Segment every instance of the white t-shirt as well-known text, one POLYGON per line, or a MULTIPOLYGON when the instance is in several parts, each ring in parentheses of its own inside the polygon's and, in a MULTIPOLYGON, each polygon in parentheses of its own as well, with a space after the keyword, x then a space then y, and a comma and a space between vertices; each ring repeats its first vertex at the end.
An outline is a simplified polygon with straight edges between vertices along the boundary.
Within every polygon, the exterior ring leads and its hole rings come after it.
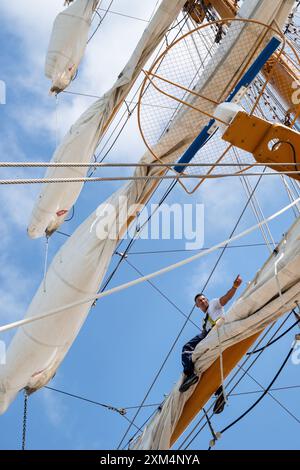
MULTIPOLYGON (((225 314, 224 309, 221 304, 219 299, 217 298, 209 301, 209 305, 208 309, 205 314, 202 325, 204 326, 206 315, 208 314, 211 319, 211 320, 215 321, 222 317, 223 318, 225 319, 225 314)), ((207 320, 206 325, 206 332, 210 331, 213 325, 211 324, 209 320, 207 320)))

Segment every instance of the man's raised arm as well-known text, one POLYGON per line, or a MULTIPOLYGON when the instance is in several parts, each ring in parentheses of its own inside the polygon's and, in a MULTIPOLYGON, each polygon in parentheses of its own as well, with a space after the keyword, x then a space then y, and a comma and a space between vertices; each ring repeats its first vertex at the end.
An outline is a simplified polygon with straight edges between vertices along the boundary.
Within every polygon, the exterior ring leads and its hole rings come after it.
POLYGON ((241 284, 242 284, 242 280, 240 276, 241 275, 238 275, 235 280, 231 289, 223 296, 219 299, 220 301, 221 306, 225 306, 233 297, 235 295, 236 291, 241 284))

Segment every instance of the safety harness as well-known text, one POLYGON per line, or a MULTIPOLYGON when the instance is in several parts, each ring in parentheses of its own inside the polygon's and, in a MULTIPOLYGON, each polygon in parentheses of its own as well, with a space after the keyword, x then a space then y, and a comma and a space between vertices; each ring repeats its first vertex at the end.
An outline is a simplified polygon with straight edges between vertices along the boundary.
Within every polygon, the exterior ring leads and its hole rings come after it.
POLYGON ((203 321, 203 330, 205 334, 209 334, 208 333, 210 330, 207 331, 207 323, 209 322, 211 326, 212 329, 216 324, 216 322, 212 320, 211 316, 207 313, 206 314, 206 315, 203 321))

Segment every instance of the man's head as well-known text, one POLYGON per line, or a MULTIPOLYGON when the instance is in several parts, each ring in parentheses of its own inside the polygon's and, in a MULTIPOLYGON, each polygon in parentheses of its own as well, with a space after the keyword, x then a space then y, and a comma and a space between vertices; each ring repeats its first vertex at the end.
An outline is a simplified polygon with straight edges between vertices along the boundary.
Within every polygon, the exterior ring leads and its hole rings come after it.
POLYGON ((209 302, 207 298, 204 294, 200 293, 196 295, 194 299, 196 306, 201 309, 204 313, 207 311, 209 304, 209 302))

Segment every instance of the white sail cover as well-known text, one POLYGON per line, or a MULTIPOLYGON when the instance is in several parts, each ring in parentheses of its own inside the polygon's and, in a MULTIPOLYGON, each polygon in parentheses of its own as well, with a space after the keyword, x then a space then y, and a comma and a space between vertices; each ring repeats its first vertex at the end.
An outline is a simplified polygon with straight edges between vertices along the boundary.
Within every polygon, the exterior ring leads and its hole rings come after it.
POLYGON ((58 93, 64 90, 70 83, 76 74, 79 66, 84 54, 86 47, 93 14, 98 5, 100 0, 74 0, 63 12, 59 13, 55 20, 49 44, 45 65, 45 76, 52 80, 51 92, 58 93))
MULTIPOLYGON (((126 98, 129 92, 144 66, 151 56, 185 3, 185 0, 162 0, 161 4, 142 36, 130 59, 112 88, 91 106, 87 109, 71 128, 53 155, 52 162, 68 163, 69 162, 86 163, 90 162, 97 148, 99 141, 113 118, 126 98)), ((31 238, 43 237, 46 231, 51 233, 61 225, 80 194, 83 183, 61 184, 44 184, 34 207, 28 229, 28 233, 31 238)), ((46 173, 46 178, 86 177, 87 173, 87 168, 50 168, 46 173)))
MULTIPOLYGON (((300 287, 300 219, 299 217, 279 246, 278 254, 273 253, 252 282, 228 311, 225 324, 219 328, 220 339, 223 350, 261 331, 285 313, 295 308, 299 299, 300 287), (277 264, 278 275, 277 280, 274 272, 277 264)), ((169 449, 171 437, 183 410, 185 404, 195 390, 195 386, 185 393, 180 393, 179 390, 183 377, 181 377, 162 407, 147 426, 142 434, 131 445, 131 449, 164 450, 169 449)), ((200 377, 200 387, 201 385, 201 376, 220 355, 218 333, 214 328, 203 341, 198 344, 193 354, 193 360, 195 364, 195 368, 200 377)))
MULTIPOLYGON (((27 319, 87 298, 96 294, 108 267, 112 255, 118 241, 110 235, 115 231, 115 221, 120 219, 122 213, 122 220, 132 220, 139 208, 132 207, 133 204, 146 203, 159 181, 137 180, 125 185, 106 202, 99 211, 94 213, 80 226, 59 251, 49 268, 46 279, 46 292, 42 282, 26 314, 27 319), (94 224, 99 216, 104 213, 110 203, 116 209, 111 211, 109 216, 94 224), (105 226, 109 226, 105 237, 99 238, 97 234, 103 232, 105 226)), ((19 390, 28 387, 34 390, 44 385, 50 380, 74 341, 91 307, 91 302, 67 310, 52 317, 29 324, 19 329, 8 349, 6 365, 0 369, 0 413, 5 411, 19 390)), ((235 29, 233 37, 229 31, 227 38, 214 63, 214 67, 209 67, 200 79, 197 90, 214 98, 221 97, 226 98, 232 82, 239 76, 241 68, 247 59, 249 50, 260 42, 261 38, 254 34, 250 24, 243 23, 238 35, 235 29), (248 44, 247 49, 239 47, 242 41, 248 44)), ((157 145, 155 152, 165 164, 176 161, 199 133, 199 128, 207 123, 209 118, 190 108, 184 108, 173 121, 168 131, 157 145)), ((160 167, 141 166, 137 168, 135 175, 141 177, 164 174, 165 170, 160 167)), ((199 97, 191 99, 196 106, 211 113, 214 111, 214 105, 199 97)), ((273 16, 269 5, 265 20, 271 21, 286 2, 272 2, 273 16)), ((148 151, 139 163, 149 164, 153 163, 154 157, 148 151)), ((256 9, 257 3, 264 4, 261 0, 252 0, 252 7, 262 16, 263 9, 256 9)), ((251 8, 245 12, 250 16, 254 13, 251 8)), ((123 228, 119 228, 118 234, 123 234, 123 228)))

